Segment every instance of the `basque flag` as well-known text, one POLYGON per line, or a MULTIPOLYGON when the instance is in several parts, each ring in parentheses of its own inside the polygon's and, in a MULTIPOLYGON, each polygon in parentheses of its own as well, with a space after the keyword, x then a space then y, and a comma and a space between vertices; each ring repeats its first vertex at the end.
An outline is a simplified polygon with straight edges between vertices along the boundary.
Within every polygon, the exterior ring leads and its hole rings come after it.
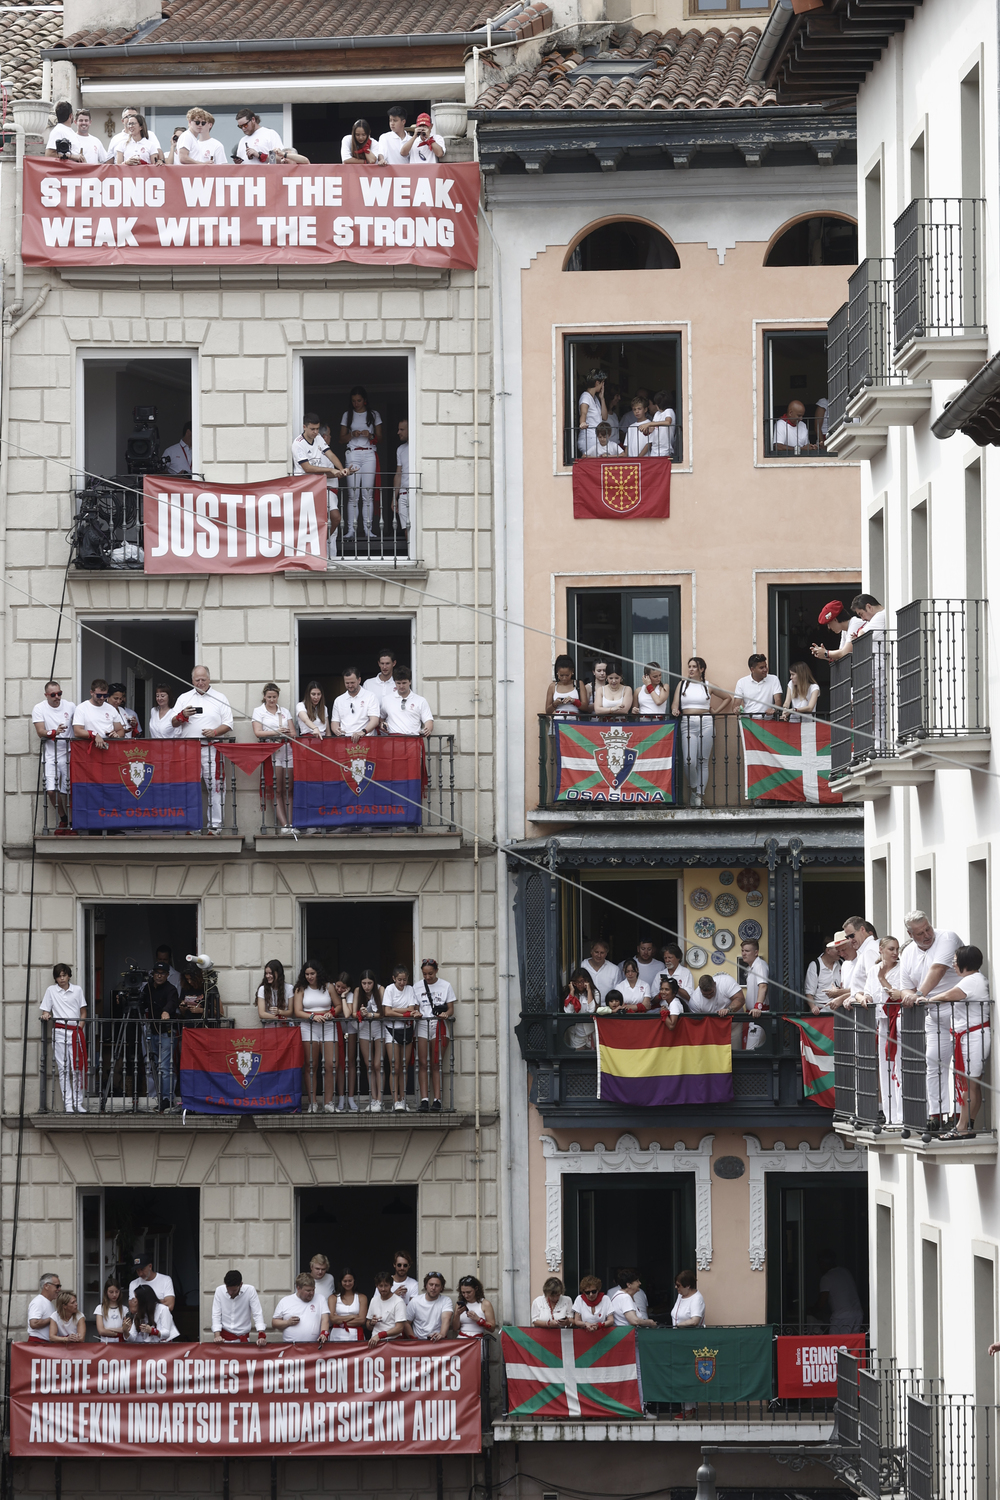
POLYGON ((598 1098, 637 1107, 655 1107, 727 1103, 733 1100, 731 1022, 728 1017, 679 1017, 672 1031, 658 1014, 641 1017, 597 1017, 598 1098))
POLYGON ((831 727, 806 717, 798 724, 772 720, 756 720, 741 716, 740 723, 744 755, 744 790, 748 800, 834 805, 843 802, 841 794, 830 790, 831 760, 831 727))
POLYGON ((182 1032, 180 1079, 182 1108, 196 1112, 214 1114, 295 1112, 300 1110, 303 1052, 299 1026, 272 1026, 241 1031, 185 1026, 182 1032))
POLYGON ((836 1108, 834 1060, 834 1015, 813 1015, 807 1020, 800 1020, 789 1017, 784 1018, 798 1029, 800 1035, 803 1096, 819 1106, 832 1109, 836 1108))
POLYGON ((642 1412, 637 1369, 634 1331, 629 1328, 602 1328, 596 1331, 503 1327, 502 1339, 510 1416, 515 1417, 633 1417, 642 1412))
POLYGON ((422 789, 425 778, 423 738, 416 735, 367 736, 355 742, 347 737, 292 745, 295 785, 294 822, 297 827, 345 827, 363 825, 421 825, 422 816, 422 789))
POLYGON ((94 740, 74 740, 71 746, 72 820, 74 830, 99 830, 184 831, 201 829, 202 819, 200 743, 192 740, 111 740, 106 750, 99 750, 94 740))

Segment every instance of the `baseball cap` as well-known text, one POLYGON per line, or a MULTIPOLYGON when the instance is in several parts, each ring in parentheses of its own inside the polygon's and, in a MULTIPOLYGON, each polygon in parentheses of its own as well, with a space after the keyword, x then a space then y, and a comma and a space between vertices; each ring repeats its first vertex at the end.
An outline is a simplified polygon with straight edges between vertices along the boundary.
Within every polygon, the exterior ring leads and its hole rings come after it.
POLYGON ((420 113, 416 119, 416 125, 425 125, 428 127, 432 127, 432 121, 430 115, 427 113, 420 113))
POLYGON ((153 965, 152 972, 161 972, 170 974, 170 966, 166 963, 161 961, 153 965))
POLYGON ((822 607, 818 617, 818 623, 822 625, 826 625, 842 617, 844 607, 841 601, 837 600, 832 600, 822 607))

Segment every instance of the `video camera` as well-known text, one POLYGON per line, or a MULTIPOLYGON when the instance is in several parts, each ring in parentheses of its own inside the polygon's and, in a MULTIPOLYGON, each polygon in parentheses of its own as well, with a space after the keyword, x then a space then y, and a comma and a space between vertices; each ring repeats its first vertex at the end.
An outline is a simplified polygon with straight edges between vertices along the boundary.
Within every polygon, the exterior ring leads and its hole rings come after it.
POLYGON ((133 409, 133 431, 126 442, 126 465, 128 474, 155 474, 165 472, 165 466, 160 456, 158 427, 156 426, 157 408, 136 405, 133 409))
POLYGON ((127 969, 121 972, 122 987, 112 992, 112 1004, 114 1016, 119 1019, 147 1019, 150 1013, 149 985, 150 981, 150 971, 143 970, 130 963, 127 969))

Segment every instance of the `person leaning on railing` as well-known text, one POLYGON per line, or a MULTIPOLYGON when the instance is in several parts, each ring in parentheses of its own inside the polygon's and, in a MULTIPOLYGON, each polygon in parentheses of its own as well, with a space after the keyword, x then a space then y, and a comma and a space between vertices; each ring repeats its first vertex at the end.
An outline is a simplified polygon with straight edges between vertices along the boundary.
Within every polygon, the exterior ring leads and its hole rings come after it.
POLYGON ((293 765, 291 743, 293 736, 293 721, 291 713, 279 703, 279 686, 269 681, 263 688, 262 702, 253 710, 251 728, 256 740, 266 742, 279 741, 281 746, 272 755, 274 774, 273 801, 281 835, 292 835, 293 765))
POLYGON ((109 688, 106 680, 99 678, 92 681, 88 700, 77 705, 72 721, 74 738, 90 739, 98 750, 106 750, 111 740, 124 738, 128 730, 127 720, 109 702, 109 688))
POLYGON ((50 1342, 54 1344, 74 1344, 86 1341, 86 1319, 80 1311, 76 1294, 69 1289, 60 1290, 56 1298, 55 1309, 50 1322, 50 1342))
POLYGON ((209 834, 221 833, 225 804, 225 773, 216 763, 218 754, 212 742, 233 732, 233 714, 228 699, 211 685, 210 675, 206 666, 198 665, 191 671, 192 689, 180 695, 174 706, 175 711, 171 722, 183 738, 201 740, 202 777, 208 793, 209 834))
POLYGON ((285 1343, 313 1343, 326 1344, 330 1322, 325 1299, 317 1295, 313 1276, 309 1273, 301 1273, 296 1277, 294 1293, 279 1300, 274 1309, 271 1322, 272 1328, 281 1332, 285 1343))
POLYGON ((618 1286, 611 1295, 611 1309, 615 1326, 620 1327, 656 1327, 656 1322, 641 1313, 635 1299, 641 1288, 641 1279, 637 1270, 633 1268, 622 1268, 618 1274, 618 1286))
POLYGON ((678 682, 674 692, 671 714, 680 720, 680 738, 691 807, 701 807, 708 779, 714 738, 714 712, 727 713, 732 703, 731 696, 709 685, 707 681, 707 663, 702 657, 693 656, 688 659, 686 676, 678 682))
POLYGON ((550 1328, 568 1328, 574 1326, 575 1318, 572 1301, 566 1296, 563 1282, 557 1277, 551 1276, 543 1284, 542 1293, 532 1301, 530 1312, 531 1326, 550 1328))
POLYGON ((72 971, 69 965, 57 963, 52 970, 54 983, 47 988, 40 1003, 41 1020, 52 1023, 52 1053, 56 1063, 65 1112, 87 1113, 86 1078, 87 1056, 84 1028, 87 1012, 87 1002, 82 988, 72 983, 72 971))
POLYGON ((128 1337, 132 1322, 132 1318, 124 1301, 122 1289, 115 1276, 110 1276, 105 1283, 101 1300, 95 1307, 93 1312, 99 1341, 105 1344, 119 1343, 128 1337))
POLYGON ((579 1294, 573 1303, 574 1326, 595 1332, 601 1328, 614 1325, 611 1299, 603 1290, 601 1279, 594 1275, 585 1275, 579 1281, 579 1294))
POLYGON ((956 1099, 959 1105, 959 1118, 953 1130, 941 1136, 942 1141, 974 1138, 976 1132, 972 1129, 982 1104, 982 1088, 980 1082, 991 1048, 989 983, 981 973, 983 953, 976 945, 962 945, 956 949, 954 962, 959 978, 956 985, 936 997, 938 1004, 951 1006, 951 1036, 955 1044, 954 1073, 956 1099))
POLYGON ((272 1024, 289 1025, 294 1023, 292 1000, 295 986, 286 981, 283 965, 279 960, 270 960, 265 964, 262 981, 256 992, 255 1000, 259 1019, 262 1024, 272 1024))
POLYGON ((43 771, 45 787, 49 802, 58 812, 60 829, 68 831, 68 803, 70 759, 69 741, 73 739, 73 719, 77 705, 65 699, 59 681, 52 680, 45 684, 43 699, 32 709, 32 723, 36 733, 43 744, 43 771))
POLYGON ((904 1005, 925 1005, 926 1100, 928 1113, 927 1130, 932 1133, 939 1131, 949 1108, 948 1087, 951 1041, 950 1009, 942 1009, 937 1003, 945 993, 957 986, 960 977, 955 966, 957 950, 963 944, 954 931, 934 929, 923 911, 913 910, 903 919, 912 942, 902 951, 900 962, 900 982, 904 1005))

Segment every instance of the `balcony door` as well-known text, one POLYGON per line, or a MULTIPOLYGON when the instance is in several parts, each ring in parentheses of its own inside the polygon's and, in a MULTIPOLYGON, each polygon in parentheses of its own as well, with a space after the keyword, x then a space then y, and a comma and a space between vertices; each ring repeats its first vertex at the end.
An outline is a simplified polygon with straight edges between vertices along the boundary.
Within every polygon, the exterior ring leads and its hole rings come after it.
POLYGON ((821 688, 819 711, 824 716, 829 708, 830 667, 827 660, 811 656, 810 646, 815 643, 832 647, 837 643, 831 632, 818 624, 818 616, 825 604, 838 598, 848 610, 852 599, 861 591, 861 580, 840 577, 832 581, 809 586, 769 586, 769 634, 768 649, 770 669, 778 675, 783 685, 788 683, 790 666, 797 661, 806 661, 821 688))
POLYGON ((828 1250, 838 1267, 846 1269, 854 1281, 863 1309, 863 1327, 869 1326, 867 1174, 853 1172, 832 1178, 825 1173, 767 1174, 767 1319, 787 1333, 824 1331, 828 1320, 819 1304, 822 1255, 828 1250))
POLYGON ((642 664, 658 661, 668 685, 675 681, 680 668, 681 638, 680 587, 663 588, 571 589, 567 596, 568 634, 578 645, 570 644, 569 651, 576 661, 579 676, 589 677, 595 661, 604 659, 620 663, 624 681, 634 688, 642 684, 642 664))
POLYGON ((665 1179, 640 1178, 629 1174, 613 1179, 603 1175, 563 1176, 564 1248, 565 1283, 570 1297, 576 1296, 581 1275, 593 1274, 600 1277, 606 1291, 615 1286, 619 1267, 637 1267, 648 1298, 650 1317, 666 1318, 675 1299, 674 1281, 678 1270, 687 1267, 694 1268, 695 1174, 680 1173, 665 1179))

